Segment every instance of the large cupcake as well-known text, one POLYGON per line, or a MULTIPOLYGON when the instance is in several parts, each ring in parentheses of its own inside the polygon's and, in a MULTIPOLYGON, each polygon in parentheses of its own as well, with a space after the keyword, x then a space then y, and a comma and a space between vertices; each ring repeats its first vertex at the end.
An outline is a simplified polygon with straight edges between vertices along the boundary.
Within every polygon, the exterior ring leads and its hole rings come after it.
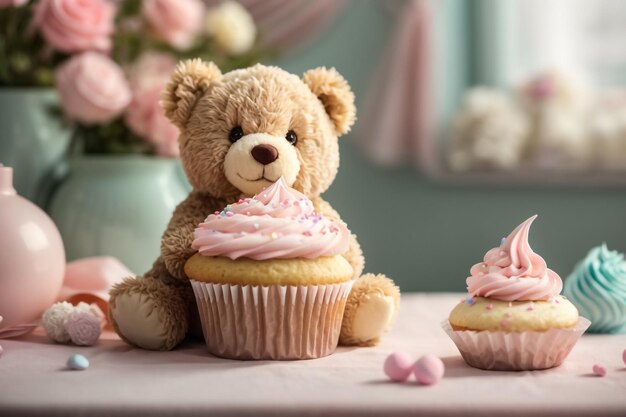
POLYGON ((243 199, 210 216, 196 229, 193 247, 199 251, 185 264, 185 272, 191 280, 200 313, 204 335, 209 351, 217 356, 240 359, 305 359, 330 355, 336 348, 346 300, 351 288, 353 271, 350 265, 341 254, 349 249, 349 232, 343 223, 332 221, 315 213, 312 202, 299 192, 288 187, 281 178, 273 185, 252 198, 243 199))
POLYGON ((504 370, 529 370, 550 368, 560 365, 589 324, 587 319, 580 317, 574 305, 561 295, 562 282, 558 274, 548 268, 543 258, 532 251, 528 242, 529 228, 537 216, 533 216, 517 227, 499 246, 488 251, 482 262, 473 266, 467 279, 468 295, 453 309, 443 327, 455 343, 466 362, 470 365, 481 369, 504 370))
POLYGON ((605 243, 600 246, 593 248, 583 260, 577 264, 573 271, 565 281, 564 293, 580 311, 582 315, 591 320, 590 332, 603 333, 619 333, 626 332, 626 264, 623 254, 608 249, 605 243))

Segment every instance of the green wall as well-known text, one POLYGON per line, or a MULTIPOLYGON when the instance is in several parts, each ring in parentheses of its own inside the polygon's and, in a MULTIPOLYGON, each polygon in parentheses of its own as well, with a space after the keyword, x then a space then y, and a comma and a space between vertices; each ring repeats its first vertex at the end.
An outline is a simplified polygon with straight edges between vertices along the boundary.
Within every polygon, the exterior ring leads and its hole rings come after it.
MULTIPOLYGON (((462 291, 471 264, 481 261, 486 250, 499 244, 501 237, 507 234, 519 223, 535 213, 540 215, 531 233, 531 244, 546 260, 549 266, 565 278, 575 263, 592 246, 606 241, 610 248, 626 251, 626 190, 622 188, 580 188, 572 187, 504 185, 499 186, 443 184, 425 177, 413 168, 386 169, 375 166, 359 151, 353 135, 341 139, 341 168, 335 183, 325 195, 360 239, 366 258, 366 270, 370 272, 384 272, 395 280, 404 291, 462 291)), ((277 64, 297 74, 318 65, 334 66, 349 80, 357 95, 358 100, 362 100, 373 69, 386 44, 392 23, 392 15, 382 0, 353 0, 341 18, 313 45, 281 58, 277 64)), ((467 2, 458 1, 437 2, 438 64, 446 69, 436 83, 438 94, 433 105, 443 111, 448 111, 456 105, 461 89, 469 78, 465 63, 468 52, 458 40, 466 35, 465 16, 467 2)))

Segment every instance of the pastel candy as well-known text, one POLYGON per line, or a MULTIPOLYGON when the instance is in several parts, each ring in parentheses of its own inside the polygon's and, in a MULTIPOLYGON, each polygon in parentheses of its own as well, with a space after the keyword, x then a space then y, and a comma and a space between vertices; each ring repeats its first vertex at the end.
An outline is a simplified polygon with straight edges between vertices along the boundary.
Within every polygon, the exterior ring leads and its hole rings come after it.
POLYGON ((84 356, 80 354, 71 354, 67 361, 67 366, 69 369, 76 370, 84 370, 88 368, 89 367, 89 363, 88 359, 84 356))
POLYGON ((445 371, 445 367, 441 359, 434 355, 429 354, 422 357, 415 363, 414 372, 417 381, 425 385, 429 385, 436 384, 443 376, 445 371))
POLYGON ((384 363, 384 373, 392 380, 398 382, 404 382, 409 376, 413 369, 413 360, 407 353, 395 352, 387 357, 384 363))
POLYGON ((604 365, 600 364, 594 364, 592 368, 593 374, 600 377, 604 377, 606 375, 607 371, 606 367, 604 365))

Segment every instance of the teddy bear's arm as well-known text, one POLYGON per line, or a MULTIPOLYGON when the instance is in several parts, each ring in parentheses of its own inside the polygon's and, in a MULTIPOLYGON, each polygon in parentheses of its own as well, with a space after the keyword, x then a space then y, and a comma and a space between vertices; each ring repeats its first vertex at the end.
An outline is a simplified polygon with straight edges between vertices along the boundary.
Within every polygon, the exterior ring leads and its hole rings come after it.
MULTIPOLYGON (((350 246, 348 252, 343 255, 348 261, 354 269, 354 277, 357 278, 362 274, 364 267, 364 259, 361 248, 358 242, 357 237, 354 233, 351 232, 350 241, 350 246)), ((314 207, 319 214, 331 219, 341 220, 339 214, 333 209, 331 205, 320 197, 313 200, 314 207)))
POLYGON ((221 210, 227 203, 222 200, 214 198, 210 195, 192 192, 186 199, 177 206, 165 232, 164 232, 161 243, 161 256, 169 273, 173 276, 179 279, 187 279, 184 270, 184 264, 196 251, 191 246, 194 236, 194 230, 207 216, 217 210, 221 210))

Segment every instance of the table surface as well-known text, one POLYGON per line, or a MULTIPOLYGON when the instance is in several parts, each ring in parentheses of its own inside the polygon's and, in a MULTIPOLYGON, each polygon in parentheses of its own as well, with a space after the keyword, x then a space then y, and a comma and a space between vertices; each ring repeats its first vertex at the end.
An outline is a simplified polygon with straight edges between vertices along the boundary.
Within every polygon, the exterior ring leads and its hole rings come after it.
POLYGON ((150 416, 170 415, 287 416, 295 415, 356 416, 379 415, 389 416, 420 415, 531 415, 596 416, 626 415, 626 367, 622 362, 622 353, 626 346, 626 335, 584 335, 561 367, 547 371, 519 372, 482 371, 467 366, 440 325, 461 294, 408 294, 403 296, 400 313, 395 327, 379 346, 371 348, 340 348, 330 357, 315 360, 287 362, 255 361, 245 362, 220 359, 210 356, 200 342, 188 342, 172 352, 151 352, 130 347, 111 334, 105 334, 97 346, 84 348, 52 344, 40 332, 15 340, 3 340, 4 353, 0 358, 0 416, 38 415, 85 416, 117 415, 150 416), (404 351, 416 358, 428 353, 440 356, 446 365, 446 375, 438 385, 426 387, 412 382, 401 384, 389 382, 382 372, 382 365, 387 355, 394 351, 404 351), (63 367, 70 353, 81 353, 89 358, 91 365, 86 371, 70 371, 63 367), (609 371, 605 378, 596 377, 591 374, 593 363, 603 362, 609 371))

